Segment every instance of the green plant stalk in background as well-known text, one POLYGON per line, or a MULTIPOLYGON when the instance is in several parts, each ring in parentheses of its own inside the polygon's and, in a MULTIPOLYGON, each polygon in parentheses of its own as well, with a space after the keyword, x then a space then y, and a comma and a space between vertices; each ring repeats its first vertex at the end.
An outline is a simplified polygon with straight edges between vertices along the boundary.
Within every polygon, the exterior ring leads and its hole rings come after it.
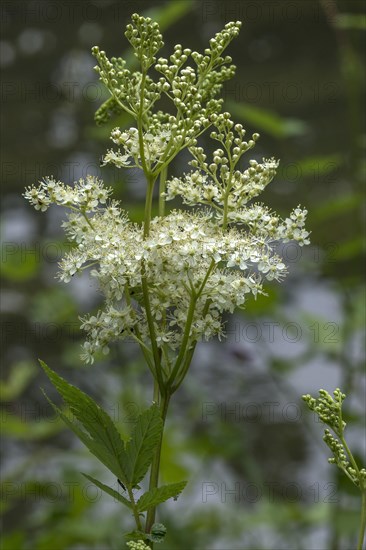
POLYGON ((319 398, 314 398, 309 394, 302 396, 310 410, 315 412, 321 421, 325 424, 332 430, 336 437, 331 434, 330 430, 326 429, 323 439, 331 451, 333 456, 328 459, 329 463, 337 465, 354 485, 361 491, 361 519, 357 546, 357 550, 362 550, 365 536, 366 522, 366 468, 359 468, 345 439, 344 432, 346 425, 342 415, 342 405, 346 395, 338 388, 333 392, 334 398, 325 390, 319 390, 319 398))
POLYGON ((114 114, 127 113, 135 122, 135 126, 123 131, 116 127, 110 136, 117 149, 108 150, 102 162, 122 168, 141 170, 146 182, 145 215, 143 225, 132 223, 118 202, 110 199, 112 191, 96 177, 88 176, 71 186, 47 177, 36 187, 27 188, 25 196, 37 210, 46 211, 52 203, 71 210, 63 225, 69 238, 75 245, 60 263, 60 279, 68 283, 74 275, 92 267, 89 274, 97 280, 105 298, 104 308, 82 319, 82 328, 88 333, 82 358, 91 364, 98 352, 108 353, 110 343, 131 338, 139 345, 153 380, 152 406, 139 415, 129 438, 123 438, 108 414, 88 396, 67 382, 42 362, 42 367, 69 407, 72 418, 53 406, 65 423, 118 480, 122 493, 84 473, 88 480, 126 506, 134 518, 135 530, 128 534, 130 548, 141 549, 162 541, 166 532, 164 525, 155 522, 157 506, 171 498, 176 499, 186 485, 185 481, 159 486, 159 472, 164 426, 171 398, 181 385, 188 372, 198 341, 224 335, 223 314, 244 307, 249 295, 264 294, 264 280, 282 280, 288 270, 274 249, 277 242, 294 240, 301 246, 310 243, 304 226, 307 212, 298 205, 285 220, 261 203, 253 202, 274 177, 278 163, 275 159, 251 160, 245 170, 241 165, 242 156, 254 146, 260 135, 255 134, 246 142, 243 126, 232 122, 230 112, 221 112, 223 100, 217 99, 224 81, 234 76, 235 67, 224 51, 239 32, 241 22, 230 22, 211 40, 203 55, 177 44, 169 58, 155 58, 163 44, 158 23, 134 13, 125 34, 140 65, 140 71, 131 72, 122 58, 109 58, 95 46, 92 51, 98 62, 96 69, 112 96, 97 111, 96 120, 100 125, 114 114), (194 157, 188 164, 194 169, 180 177, 168 177, 170 164, 184 148, 194 157), (210 139, 220 143, 209 162, 197 139, 210 128, 210 139), (166 202, 178 196, 192 209, 166 211, 166 202), (170 113, 156 109, 156 103, 163 97, 170 102, 170 113), (158 216, 153 216, 154 191, 159 181, 158 216), (141 484, 150 470, 149 489, 144 492, 141 484), (150 74, 152 67, 155 71, 155 81, 150 74))

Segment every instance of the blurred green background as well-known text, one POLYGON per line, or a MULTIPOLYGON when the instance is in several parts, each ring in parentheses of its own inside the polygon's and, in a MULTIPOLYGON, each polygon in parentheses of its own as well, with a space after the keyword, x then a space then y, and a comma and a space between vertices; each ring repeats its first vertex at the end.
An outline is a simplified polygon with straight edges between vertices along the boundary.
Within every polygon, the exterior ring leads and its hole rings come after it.
MULTIPOLYGON (((3 112, 1 176, 2 190, 2 383, 2 550, 116 550, 123 547, 123 534, 132 522, 120 505, 87 483, 80 470, 117 485, 53 415, 40 390, 41 385, 58 401, 36 362, 38 357, 100 401, 121 424, 128 422, 151 400, 151 380, 133 343, 114 347, 110 355, 88 368, 81 363, 78 315, 97 308, 101 297, 85 276, 66 286, 56 281, 57 262, 67 248, 60 226, 64 213, 55 208, 40 216, 21 197, 24 188, 48 174, 69 183, 89 173, 101 176, 115 191, 135 220, 141 220, 144 185, 138 174, 99 167, 99 159, 109 145, 108 135, 113 126, 131 124, 127 118, 114 119, 108 127, 96 128, 92 115, 107 95, 97 81, 90 49, 96 43, 109 54, 132 57, 122 32, 132 12, 146 13, 160 22, 166 45, 162 54, 169 54, 176 42, 199 51, 228 20, 243 20, 241 35, 228 49, 238 67, 236 77, 224 87, 225 106, 251 132, 258 131, 262 136, 251 158, 274 157, 282 159, 277 177, 261 199, 284 215, 300 203, 308 208, 312 245, 302 250, 289 243, 281 250, 291 270, 283 285, 268 286, 268 297, 252 301, 244 312, 228 319, 226 341, 200 344, 187 380, 173 400, 163 451, 162 481, 190 480, 180 500, 162 506, 159 517, 170 531, 162 549, 223 550, 263 549, 348 550, 354 547, 359 515, 359 496, 327 461, 328 453, 322 441, 322 426, 302 407, 301 394, 340 386, 349 396, 346 402, 349 441, 360 461, 365 456, 364 287, 364 238, 363 197, 365 137, 364 78, 366 21, 362 2, 349 0, 165 1, 65 0, 1 1, 3 31, 0 46, 3 112)), ((179 156, 171 172, 177 175, 186 169, 188 154, 179 156)))

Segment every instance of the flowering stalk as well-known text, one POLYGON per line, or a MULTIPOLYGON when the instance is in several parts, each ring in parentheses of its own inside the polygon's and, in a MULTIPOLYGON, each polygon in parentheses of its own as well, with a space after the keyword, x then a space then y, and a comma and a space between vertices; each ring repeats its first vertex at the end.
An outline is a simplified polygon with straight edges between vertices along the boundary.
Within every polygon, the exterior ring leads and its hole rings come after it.
MULTIPOLYGON (((163 429, 161 435, 161 437, 156 450, 151 467, 149 487, 149 490, 154 490, 158 486, 161 454, 161 450, 163 438, 164 428, 166 418, 168 410, 169 402, 171 395, 169 393, 161 398, 161 402, 160 406, 161 416, 163 423, 163 429)), ((149 508, 146 519, 145 533, 150 533, 153 526, 155 522, 156 510, 156 506, 149 508)))
POLYGON ((330 428, 325 430, 323 439, 333 455, 327 462, 337 465, 347 477, 361 492, 361 516, 357 550, 362 550, 366 527, 366 468, 359 468, 353 455, 345 439, 344 431, 346 427, 346 423, 343 419, 342 412, 342 405, 346 396, 338 387, 333 393, 333 397, 324 389, 319 389, 319 398, 314 398, 308 394, 304 395, 303 398, 310 410, 315 412, 318 416, 320 420, 330 428), (330 430, 332 430, 336 437, 332 435, 330 430))
MULTIPOLYGON (((177 44, 169 58, 155 57, 163 44, 158 24, 134 13, 125 33, 140 64, 140 71, 131 72, 122 58, 109 58, 96 46, 92 51, 98 62, 96 69, 112 96, 96 112, 96 122, 102 123, 115 113, 126 111, 137 125, 125 130, 114 128, 110 138, 117 148, 107 150, 102 164, 113 164, 119 168, 137 168, 143 172, 146 182, 145 215, 143 225, 132 223, 117 201, 111 200, 112 191, 97 178, 89 176, 70 186, 47 177, 36 187, 27 188, 25 196, 36 209, 44 211, 52 204, 63 205, 71 211, 62 226, 75 246, 61 261, 60 279, 66 282, 86 268, 93 267, 89 274, 97 280, 105 298, 105 305, 96 314, 84 317, 81 326, 87 332, 82 358, 92 364, 98 352, 108 353, 110 344, 130 337, 138 344, 153 378, 153 406, 140 417, 131 439, 119 445, 118 472, 130 498, 121 501, 131 509, 136 520, 136 531, 129 536, 151 545, 165 536, 164 526, 155 523, 156 507, 168 498, 177 497, 186 482, 158 487, 163 429, 171 397, 181 385, 189 369, 198 341, 224 337, 223 314, 244 307, 249 295, 264 293, 263 285, 266 280, 282 280, 288 269, 274 250, 276 242, 294 240, 301 246, 310 243, 304 226, 307 212, 299 206, 285 220, 261 203, 252 202, 273 179, 278 163, 275 159, 251 160, 247 169, 242 166, 242 156, 254 146, 260 135, 255 134, 246 142, 243 125, 233 123, 230 113, 222 112, 223 99, 217 98, 225 81, 234 75, 235 69, 230 56, 224 55, 226 49, 239 32, 241 22, 230 22, 211 39, 203 55, 177 44), (183 175, 170 177, 172 160, 185 148, 192 154, 191 170, 183 175), (210 129, 210 138, 219 144, 209 161, 197 139, 210 129), (150 489, 136 501, 133 491, 141 489, 139 483, 147 471, 150 467, 150 489), (166 211, 166 202, 180 196, 185 208, 166 211), (159 181, 158 216, 151 216, 156 182, 159 181), (171 103, 170 113, 157 109, 157 105, 162 96, 171 103), (141 527, 140 514, 147 512, 144 532, 141 527)), ((63 394, 77 409, 75 388, 71 390, 48 367, 44 367, 47 375, 63 389, 63 394)), ((88 437, 71 424, 76 434, 89 444, 88 437)), ((89 446, 97 457, 104 456, 100 449, 89 446)), ((114 494, 112 489, 98 482, 108 494, 114 494)))

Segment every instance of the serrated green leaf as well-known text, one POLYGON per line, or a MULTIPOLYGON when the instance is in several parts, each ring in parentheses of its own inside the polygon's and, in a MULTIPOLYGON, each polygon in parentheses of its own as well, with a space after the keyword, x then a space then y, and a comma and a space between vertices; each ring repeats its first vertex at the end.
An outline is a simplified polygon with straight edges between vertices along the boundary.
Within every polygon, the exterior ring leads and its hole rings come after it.
POLYGON ((105 447, 97 441, 92 438, 83 430, 80 427, 77 423, 66 416, 48 397, 46 393, 42 390, 46 398, 54 409, 56 413, 63 421, 75 434, 94 456, 95 456, 117 477, 124 479, 121 474, 120 464, 116 465, 113 457, 111 457, 105 447))
POLYGON ((143 478, 146 474, 148 469, 152 462, 155 451, 162 435, 163 425, 159 409, 155 404, 138 416, 136 425, 126 446, 126 454, 128 458, 128 480, 134 488, 143 478))
POLYGON ((167 485, 152 489, 141 496, 136 505, 138 512, 142 512, 146 511, 150 508, 156 506, 172 497, 177 498, 182 491, 185 487, 187 483, 185 480, 181 482, 167 485))
POLYGON ((121 436, 109 415, 86 394, 74 386, 67 382, 53 371, 43 362, 43 361, 39 361, 42 367, 49 378, 68 405, 72 414, 77 420, 81 424, 82 428, 74 419, 70 419, 45 395, 55 410, 67 425, 79 438, 87 447, 115 476, 124 482, 127 483, 126 466, 128 461, 121 436))
POLYGON ((129 508, 132 509, 132 505, 130 501, 124 497, 119 493, 112 488, 104 484, 91 476, 87 475, 89 474, 82 473, 83 476, 90 481, 99 488, 117 500, 125 505, 129 508))

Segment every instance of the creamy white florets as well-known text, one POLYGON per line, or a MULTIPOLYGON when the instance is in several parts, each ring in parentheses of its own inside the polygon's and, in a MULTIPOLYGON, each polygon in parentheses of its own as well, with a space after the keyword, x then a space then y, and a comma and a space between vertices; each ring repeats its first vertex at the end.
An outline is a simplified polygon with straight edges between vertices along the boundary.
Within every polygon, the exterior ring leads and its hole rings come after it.
MULTIPOLYGON (((248 296, 263 293, 264 281, 281 281, 287 272, 286 265, 275 252, 275 242, 294 240, 301 246, 309 243, 309 234, 305 228, 306 210, 298 206, 284 219, 262 204, 253 202, 272 180, 279 164, 276 159, 251 160, 242 167, 240 163, 244 154, 254 147, 259 135, 255 134, 246 142, 243 125, 232 122, 229 112, 220 113, 223 100, 215 99, 225 80, 235 73, 229 56, 222 57, 222 53, 241 28, 239 22, 228 23, 212 40, 203 55, 177 45, 169 59, 154 57, 162 45, 159 27, 136 15, 135 20, 150 29, 149 48, 138 41, 131 27, 126 35, 135 47, 135 53, 146 70, 153 64, 160 77, 157 83, 145 73, 129 71, 121 58, 109 58, 97 48, 92 49, 98 60, 100 78, 113 92, 113 106, 127 111, 138 123, 128 129, 113 128, 111 138, 118 149, 108 151, 102 162, 126 168, 141 167, 149 184, 156 182, 160 173, 182 149, 188 149, 193 157, 190 163, 192 170, 180 177, 170 177, 159 198, 164 201, 178 197, 194 210, 173 210, 165 216, 148 219, 148 225, 132 223, 117 201, 110 201, 111 191, 97 178, 90 175, 71 186, 47 177, 37 187, 26 188, 25 196, 37 210, 45 211, 53 204, 65 206, 71 211, 63 225, 68 237, 75 245, 60 262, 60 280, 67 282, 88 267, 105 297, 105 304, 99 313, 82 318, 82 327, 87 334, 83 357, 89 363, 99 350, 107 353, 112 342, 127 338, 137 341, 150 358, 154 351, 154 362, 160 352, 168 372, 169 362, 181 350, 186 352, 200 340, 224 335, 223 314, 245 306, 248 296), (196 139, 209 126, 212 130, 210 136, 217 144, 210 160, 196 139), (165 93, 176 109, 175 115, 153 110, 153 105, 165 93)), ((103 108, 98 116, 104 121, 107 112, 103 108)))
POLYGON ((224 230, 216 213, 209 209, 199 209, 193 212, 174 210, 166 216, 152 218, 149 236, 144 238, 142 226, 130 222, 116 201, 106 203, 109 193, 98 179, 88 178, 71 187, 47 179, 38 189, 28 190, 25 196, 38 207, 38 198, 48 205, 54 202, 68 206, 73 210, 63 225, 70 240, 76 242, 76 247, 66 254, 60 264, 60 279, 68 283, 74 275, 89 267, 105 296, 105 307, 95 315, 82 318, 82 326, 88 336, 83 355, 84 360, 92 362, 95 353, 100 350, 107 354, 111 342, 128 338, 138 338, 148 346, 149 332, 142 290, 142 272, 147 280, 150 296, 150 303, 158 347, 165 347, 174 352, 182 342, 192 291, 199 289, 210 271, 203 290, 197 302, 190 330, 190 338, 195 341, 223 336, 222 314, 244 306, 248 296, 263 293, 263 281, 268 280, 281 280, 288 270, 280 257, 275 254, 271 245, 275 240, 306 239, 307 234, 303 229, 306 212, 297 207, 288 219, 282 220, 260 204, 231 212, 230 221, 234 218, 235 224, 231 224, 224 230), (85 212, 93 213, 87 218, 85 212))

